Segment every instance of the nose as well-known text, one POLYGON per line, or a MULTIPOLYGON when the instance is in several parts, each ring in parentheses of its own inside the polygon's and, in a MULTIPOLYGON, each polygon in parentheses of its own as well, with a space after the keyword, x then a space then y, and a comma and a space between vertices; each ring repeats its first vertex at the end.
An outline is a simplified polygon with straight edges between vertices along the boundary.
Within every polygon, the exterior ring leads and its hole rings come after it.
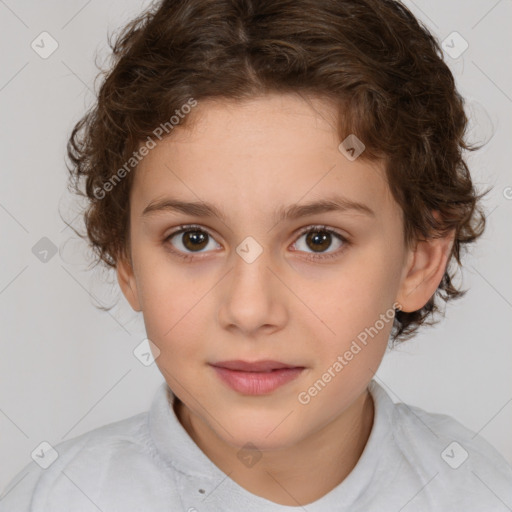
POLYGON ((282 329, 288 318, 288 311, 286 303, 289 299, 286 288, 278 276, 278 272, 267 251, 263 251, 254 261, 244 259, 237 253, 233 254, 233 269, 226 278, 221 292, 220 305, 218 312, 220 324, 223 328, 229 330, 237 330, 247 336, 255 336, 259 332, 270 333, 282 329))

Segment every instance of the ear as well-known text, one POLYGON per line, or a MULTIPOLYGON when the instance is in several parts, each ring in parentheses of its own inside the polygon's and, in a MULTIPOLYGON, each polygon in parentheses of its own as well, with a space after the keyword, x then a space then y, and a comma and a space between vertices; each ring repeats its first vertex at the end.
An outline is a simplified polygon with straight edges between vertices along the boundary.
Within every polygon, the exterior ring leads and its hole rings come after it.
MULTIPOLYGON (((410 250, 396 301, 400 304, 400 311, 411 312, 421 309, 435 293, 444 275, 455 237, 455 229, 443 237, 416 241, 416 247, 410 250)), ((438 212, 434 212, 434 216, 439 219, 438 212)))
POLYGON ((136 311, 141 311, 141 309, 137 292, 137 286, 132 264, 125 256, 124 258, 119 259, 116 265, 117 278, 123 294, 131 306, 136 311))

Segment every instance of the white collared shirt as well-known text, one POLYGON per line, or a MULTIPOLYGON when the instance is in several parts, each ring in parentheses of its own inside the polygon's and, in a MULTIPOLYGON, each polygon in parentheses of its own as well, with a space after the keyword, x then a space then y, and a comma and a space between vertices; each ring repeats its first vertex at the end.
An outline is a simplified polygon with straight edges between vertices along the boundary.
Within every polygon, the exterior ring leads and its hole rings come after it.
POLYGON ((32 462, 17 474, 7 487, 0 502, 0 512, 147 512, 151 511, 188 512, 232 511, 241 512, 329 512, 422 512, 426 511, 503 512, 512 510, 512 468, 491 444, 449 416, 431 413, 403 403, 394 403, 381 385, 372 379, 368 388, 374 401, 374 422, 369 439, 359 460, 345 480, 318 500, 302 506, 284 506, 250 493, 222 472, 198 447, 180 423, 172 407, 175 397, 165 381, 158 389, 149 411, 99 428, 56 445, 57 458, 46 470, 32 462))

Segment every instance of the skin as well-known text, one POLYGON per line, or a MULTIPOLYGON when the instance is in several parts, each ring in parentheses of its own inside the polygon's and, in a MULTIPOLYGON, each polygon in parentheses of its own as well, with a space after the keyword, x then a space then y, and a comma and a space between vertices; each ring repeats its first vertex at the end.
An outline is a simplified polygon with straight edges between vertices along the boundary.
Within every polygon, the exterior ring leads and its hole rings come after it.
POLYGON ((306 100, 296 95, 269 95, 242 102, 202 100, 190 115, 194 122, 176 129, 154 147, 138 166, 130 195, 130 255, 117 263, 117 276, 124 295, 134 310, 142 312, 148 337, 161 351, 155 362, 178 399, 174 412, 194 442, 223 472, 248 491, 282 505, 305 505, 318 499, 342 482, 356 465, 373 426, 374 406, 367 388, 384 355, 392 325, 390 320, 308 404, 299 403, 298 396, 318 380, 365 328, 370 327, 398 301, 405 312, 421 308, 435 292, 445 271, 453 236, 423 241, 408 249, 404 246, 402 211, 392 197, 384 177, 384 164, 366 161, 362 156, 351 162, 339 150, 332 105, 319 98, 306 100), (209 363, 234 359, 250 361, 270 359, 306 368, 299 377, 267 395, 251 396, 236 392, 223 383, 209 363), (376 215, 371 217, 353 210, 318 213, 294 220, 273 221, 274 209, 294 203, 300 204, 329 197, 334 192, 372 207, 376 215), (141 214, 150 202, 168 197, 213 203, 225 213, 225 220, 165 210, 145 216, 141 214), (320 224, 338 231, 351 242, 347 245, 332 234, 319 253, 299 230, 320 224), (197 224, 209 235, 198 254, 183 233, 167 239, 182 224, 197 224), (254 238, 264 251, 249 264, 235 250, 248 235, 254 238), (244 466, 236 453, 249 442, 256 446, 262 458, 252 467, 244 466), (177 255, 180 251, 193 257, 187 261, 177 255))

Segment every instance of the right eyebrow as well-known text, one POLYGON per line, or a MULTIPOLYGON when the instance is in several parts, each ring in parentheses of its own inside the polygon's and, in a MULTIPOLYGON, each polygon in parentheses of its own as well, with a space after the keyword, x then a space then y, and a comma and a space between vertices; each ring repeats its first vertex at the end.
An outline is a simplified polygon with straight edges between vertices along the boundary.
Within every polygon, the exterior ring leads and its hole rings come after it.
POLYGON ((167 198, 162 200, 153 201, 147 205, 143 211, 141 216, 146 216, 157 213, 163 213, 167 211, 176 211, 193 216, 202 217, 217 217, 226 221, 226 215, 218 208, 216 206, 206 202, 185 202, 170 198, 167 198))

